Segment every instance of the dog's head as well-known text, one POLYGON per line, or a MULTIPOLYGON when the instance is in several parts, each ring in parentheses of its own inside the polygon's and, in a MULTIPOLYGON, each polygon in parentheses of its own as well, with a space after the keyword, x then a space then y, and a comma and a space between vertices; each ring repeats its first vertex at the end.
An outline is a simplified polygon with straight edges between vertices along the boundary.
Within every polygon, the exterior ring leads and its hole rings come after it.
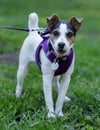
POLYGON ((73 44, 75 39, 76 33, 80 28, 83 20, 82 18, 72 17, 71 17, 69 21, 62 21, 58 18, 60 17, 58 16, 54 14, 55 15, 50 16, 52 17, 47 17, 47 24, 50 31, 50 34, 52 46, 54 50, 58 55, 62 56, 67 54, 71 48, 73 44))

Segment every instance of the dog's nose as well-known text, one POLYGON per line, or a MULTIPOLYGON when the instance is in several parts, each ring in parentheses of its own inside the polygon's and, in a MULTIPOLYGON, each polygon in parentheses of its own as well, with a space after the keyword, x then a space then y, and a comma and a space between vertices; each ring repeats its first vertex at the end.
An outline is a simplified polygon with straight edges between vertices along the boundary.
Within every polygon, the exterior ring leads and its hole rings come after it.
POLYGON ((59 42, 58 45, 60 49, 63 49, 65 45, 65 43, 63 42, 59 42))

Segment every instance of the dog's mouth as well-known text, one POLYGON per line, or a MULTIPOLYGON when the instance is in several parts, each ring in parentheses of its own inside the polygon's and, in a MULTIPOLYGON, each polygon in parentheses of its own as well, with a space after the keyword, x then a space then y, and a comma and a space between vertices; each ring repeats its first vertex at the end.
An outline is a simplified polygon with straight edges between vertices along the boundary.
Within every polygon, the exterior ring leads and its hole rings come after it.
POLYGON ((61 56, 68 55, 71 49, 72 47, 73 49, 74 44, 73 44, 67 49, 63 48, 62 50, 62 48, 58 48, 56 52, 59 53, 57 54, 61 56))
POLYGON ((56 51, 61 55, 67 54, 66 53, 67 51, 63 49, 60 49, 60 48, 56 51))
POLYGON ((58 44, 57 51, 59 54, 60 55, 65 55, 67 53, 67 49, 66 48, 68 47, 66 47, 64 42, 59 42, 58 44))

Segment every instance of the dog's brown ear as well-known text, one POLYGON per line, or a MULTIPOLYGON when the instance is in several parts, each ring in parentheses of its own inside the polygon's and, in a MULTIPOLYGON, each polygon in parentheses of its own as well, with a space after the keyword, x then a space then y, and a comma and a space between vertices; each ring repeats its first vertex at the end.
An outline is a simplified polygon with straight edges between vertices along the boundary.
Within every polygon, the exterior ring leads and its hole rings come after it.
POLYGON ((73 15, 70 19, 71 24, 72 24, 77 31, 79 30, 83 21, 83 18, 78 18, 74 16, 73 15))
POLYGON ((54 25, 53 24, 59 21, 59 16, 58 16, 55 14, 51 15, 53 16, 47 17, 47 22, 48 28, 50 28, 54 25))

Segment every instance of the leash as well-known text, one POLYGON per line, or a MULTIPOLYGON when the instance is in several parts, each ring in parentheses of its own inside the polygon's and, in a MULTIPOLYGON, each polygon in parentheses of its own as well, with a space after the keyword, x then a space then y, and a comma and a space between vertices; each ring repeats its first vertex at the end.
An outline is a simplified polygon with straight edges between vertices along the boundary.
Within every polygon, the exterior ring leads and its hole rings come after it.
POLYGON ((41 34, 39 35, 45 35, 50 33, 50 30, 46 28, 34 28, 30 29, 26 28, 22 28, 10 27, 4 26, 0 26, 0 28, 4 29, 15 30, 27 32, 33 31, 37 31, 41 34))

